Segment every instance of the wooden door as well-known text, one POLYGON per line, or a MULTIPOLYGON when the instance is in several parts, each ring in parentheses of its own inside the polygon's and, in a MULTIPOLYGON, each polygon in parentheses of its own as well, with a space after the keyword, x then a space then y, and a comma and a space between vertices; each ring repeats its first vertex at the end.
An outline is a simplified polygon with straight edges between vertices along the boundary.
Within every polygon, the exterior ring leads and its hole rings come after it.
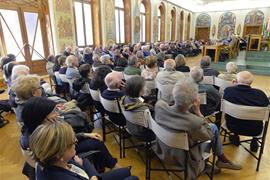
POLYGON ((210 34, 210 28, 208 27, 196 27, 195 35, 195 39, 198 40, 202 40, 206 41, 209 40, 210 34))

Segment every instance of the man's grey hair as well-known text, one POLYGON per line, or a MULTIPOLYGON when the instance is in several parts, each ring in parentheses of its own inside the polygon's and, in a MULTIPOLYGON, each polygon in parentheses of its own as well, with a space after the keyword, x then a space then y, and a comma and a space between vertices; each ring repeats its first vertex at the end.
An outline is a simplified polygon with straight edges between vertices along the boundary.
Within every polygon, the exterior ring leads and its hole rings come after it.
POLYGON ((164 63, 164 69, 168 71, 172 71, 175 70, 176 63, 175 62, 173 59, 167 59, 164 63))
POLYGON ((103 55, 100 57, 100 59, 101 63, 104 64, 110 64, 110 56, 107 54, 103 55))
POLYGON ((94 62, 100 62, 100 56, 97 54, 93 54, 93 57, 92 58, 94 62))
POLYGON ((139 50, 139 52, 138 50, 136 54, 137 58, 144 59, 144 55, 143 51, 139 50))
POLYGON ((73 55, 69 55, 66 59, 66 65, 69 67, 73 67, 74 65, 75 60, 76 62, 77 57, 73 55))
POLYGON ((193 103, 194 101, 198 96, 198 87, 192 80, 188 79, 183 79, 179 81, 175 84, 175 85, 173 89, 173 96, 175 103, 175 105, 179 107, 179 106, 184 108, 189 109, 193 103))
POLYGON ((235 62, 228 62, 226 65, 226 69, 228 73, 236 73, 237 71, 237 66, 235 62))
POLYGON ((21 75, 28 75, 30 72, 30 68, 28 66, 24 65, 17 65, 13 67, 11 75, 11 81, 15 81, 14 80, 21 75))
POLYGON ((197 66, 193 67, 192 67, 189 74, 190 74, 190 76, 193 81, 193 82, 198 83, 202 81, 203 79, 204 74, 203 69, 197 66))
POLYGON ((119 89, 119 87, 122 81, 122 73, 118 72, 112 72, 108 74, 107 74, 105 78, 105 83, 108 88, 113 90, 114 89, 119 89))
POLYGON ((150 52, 150 56, 156 56, 157 55, 155 49, 151 49, 150 52))
POLYGON ((208 68, 210 65, 211 61, 211 57, 209 56, 203 56, 200 63, 201 64, 201 68, 208 68))
POLYGON ((128 60, 128 65, 131 66, 136 66, 137 62, 138 62, 138 58, 137 57, 133 55, 134 56, 130 56, 128 60))

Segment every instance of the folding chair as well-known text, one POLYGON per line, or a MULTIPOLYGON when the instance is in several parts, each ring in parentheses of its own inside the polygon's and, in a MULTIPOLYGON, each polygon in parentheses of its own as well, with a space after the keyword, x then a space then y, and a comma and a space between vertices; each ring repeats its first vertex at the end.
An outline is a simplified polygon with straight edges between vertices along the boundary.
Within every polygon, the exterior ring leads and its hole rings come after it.
POLYGON ((206 92, 200 92, 199 94, 200 102, 201 104, 206 105, 207 103, 207 96, 206 92))
MULTIPOLYGON (((269 111, 270 107, 262 107, 252 106, 238 105, 230 102, 226 100, 222 99, 221 110, 223 113, 231 116, 238 119, 242 120, 246 120, 263 121, 264 123, 264 127, 261 135, 257 136, 256 139, 259 144, 260 149, 259 154, 259 156, 257 156, 249 150, 249 149, 242 145, 242 143, 247 142, 245 143, 251 142, 252 139, 244 140, 240 141, 240 143, 248 153, 252 155, 254 158, 258 160, 257 164, 256 171, 259 171, 259 168, 261 159, 263 152, 266 139, 268 125, 269 119, 269 111)), ((224 123, 223 123, 221 127, 225 134, 224 135, 224 142, 226 139, 227 135, 230 135, 231 133, 228 129, 226 123, 226 118, 224 123)), ((226 144, 225 144, 223 145, 228 145, 226 144)))
POLYGON ((218 87, 219 87, 219 91, 222 96, 223 96, 224 92, 224 91, 226 88, 234 85, 231 81, 227 81, 217 77, 214 77, 214 85, 218 87))
POLYGON ((174 100, 173 97, 172 92, 175 84, 162 84, 157 81, 156 80, 156 85, 158 90, 158 94, 157 98, 158 100, 161 99, 165 101, 169 104, 172 104, 174 100))
POLYGON ((214 85, 214 77, 216 76, 204 76, 202 82, 200 83, 205 84, 209 84, 214 85))
MULTIPOLYGON (((120 154, 120 158, 125 157, 123 153, 123 140, 125 137, 124 138, 126 120, 123 114, 122 115, 122 110, 118 99, 110 100, 106 99, 101 96, 100 97, 100 101, 103 106, 105 110, 107 115, 109 116, 109 120, 117 127, 119 135, 119 142, 120 154), (119 121, 124 121, 124 123, 122 122, 119 121)), ((105 131, 105 126, 104 128, 104 133, 105 131)), ((117 139, 116 140, 118 143, 117 139)))
MULTIPOLYGON (((186 132, 173 132, 169 131, 161 126, 152 119, 151 118, 150 125, 150 126, 152 130, 155 134, 158 140, 160 141, 169 147, 174 148, 185 151, 185 167, 177 169, 175 167, 174 169, 166 168, 164 164, 161 166, 163 166, 162 170, 161 168, 151 168, 151 157, 149 154, 147 161, 146 171, 147 171, 146 179, 150 180, 151 171, 166 171, 169 176, 169 172, 184 172, 184 179, 186 180, 188 176, 187 167, 188 167, 188 163, 189 151, 191 147, 189 146, 188 135, 186 132)), ((213 160, 211 163, 213 165, 211 170, 211 174, 207 174, 211 180, 213 179, 214 169, 215 158, 215 154, 214 153, 213 160)), ((203 153, 203 159, 206 160, 211 156, 211 153, 203 153)), ((194 146, 204 143, 208 143, 211 141, 208 141, 204 142, 199 142, 194 146)), ((215 143, 211 143, 212 145, 213 151, 215 151, 215 143)), ((163 162, 158 158, 161 163, 163 162)))
MULTIPOLYGON (((128 126, 128 122, 136 125, 144 127, 150 130, 148 121, 153 118, 152 117, 151 114, 148 108, 144 110, 128 111, 123 110, 123 113, 127 121, 127 129, 128 133, 136 137, 136 135, 132 134, 129 129, 128 126)), ((132 146, 125 146, 125 138, 123 141, 123 155, 125 158, 125 150, 127 149, 134 148, 145 147, 146 149, 146 156, 148 151, 148 150, 150 147, 152 139, 150 139, 150 135, 149 134, 150 132, 147 133, 142 135, 147 139, 142 142, 145 144, 136 144, 136 145, 131 141, 132 142, 132 146)), ((139 154, 142 159, 143 159, 140 154, 139 154)), ((141 143, 142 140, 140 140, 141 143)))

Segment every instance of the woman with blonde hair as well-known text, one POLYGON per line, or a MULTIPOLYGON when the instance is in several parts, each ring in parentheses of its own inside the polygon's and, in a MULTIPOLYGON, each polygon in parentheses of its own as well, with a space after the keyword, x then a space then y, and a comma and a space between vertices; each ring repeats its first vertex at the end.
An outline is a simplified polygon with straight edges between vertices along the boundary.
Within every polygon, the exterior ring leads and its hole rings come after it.
POLYGON ((189 67, 184 64, 186 64, 184 55, 180 54, 179 54, 175 57, 176 67, 176 71, 185 72, 190 72, 190 68, 189 67))
POLYGON ((42 167, 41 171, 38 178, 45 180, 56 180, 60 179, 71 180, 94 180, 101 179, 105 180, 116 179, 121 180, 126 179, 133 180, 137 180, 138 178, 130 176, 130 169, 126 168, 117 169, 110 172, 99 174, 87 159, 83 159, 76 155, 75 146, 77 142, 73 129, 70 125, 60 120, 58 120, 52 123, 46 123, 39 126, 32 134, 30 138, 30 149, 32 150, 35 157, 42 167))

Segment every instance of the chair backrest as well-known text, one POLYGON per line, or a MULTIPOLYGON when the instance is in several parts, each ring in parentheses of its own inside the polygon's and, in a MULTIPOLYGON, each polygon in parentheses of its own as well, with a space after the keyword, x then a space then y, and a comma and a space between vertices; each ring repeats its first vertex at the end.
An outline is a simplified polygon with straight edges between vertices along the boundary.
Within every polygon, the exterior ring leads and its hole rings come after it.
POLYGON ((204 76, 202 82, 200 83, 205 84, 209 84, 214 85, 214 76, 204 76))
POLYGON ((89 89, 90 91, 91 96, 94 101, 100 102, 100 91, 98 90, 89 89))
POLYGON ((22 154, 24 158, 24 159, 31 167, 35 168, 35 165, 36 161, 34 159, 34 155, 32 151, 27 149, 28 150, 25 150, 21 148, 22 154))
POLYGON ((174 148, 182 149, 188 151, 189 149, 188 136, 186 132, 174 132, 170 131, 165 128, 161 126, 153 119, 151 119, 149 123, 150 125, 150 127, 160 141, 161 141, 168 146, 174 148))
POLYGON ((133 77, 139 76, 137 75, 132 75, 122 74, 124 75, 124 79, 127 80, 133 77))
POLYGON ((208 104, 207 103, 207 96, 206 92, 201 92, 203 93, 199 93, 200 103, 204 105, 208 104))
POLYGON ((158 90, 158 97, 156 98, 161 99, 165 101, 170 104, 171 103, 174 101, 172 93, 174 86, 174 84, 163 84, 165 85, 158 83, 160 82, 156 81, 156 85, 158 90))
POLYGON ((120 108, 121 108, 119 103, 118 100, 114 99, 116 100, 110 100, 103 98, 100 94, 100 101, 106 111, 113 113, 120 113, 122 112, 120 108))
POLYGON ((235 85, 230 81, 227 81, 223 79, 216 77, 214 77, 214 85, 220 88, 220 93, 224 94, 223 93, 225 88, 226 89, 228 87, 235 85))
POLYGON ((145 109, 147 110, 135 111, 127 111, 123 110, 123 115, 125 116, 126 120, 134 124, 145 127, 145 128, 149 128, 149 122, 147 122, 151 119, 152 119, 151 113, 150 113, 149 109, 145 109))
POLYGON ((221 111, 225 113, 226 114, 238 119, 247 120, 265 121, 269 121, 269 111, 270 107, 269 106, 265 107, 252 106, 240 105, 232 103, 226 100, 222 99, 221 107, 221 111))
POLYGON ((62 82, 68 83, 68 79, 67 79, 65 74, 59 74, 59 78, 60 78, 62 82))

